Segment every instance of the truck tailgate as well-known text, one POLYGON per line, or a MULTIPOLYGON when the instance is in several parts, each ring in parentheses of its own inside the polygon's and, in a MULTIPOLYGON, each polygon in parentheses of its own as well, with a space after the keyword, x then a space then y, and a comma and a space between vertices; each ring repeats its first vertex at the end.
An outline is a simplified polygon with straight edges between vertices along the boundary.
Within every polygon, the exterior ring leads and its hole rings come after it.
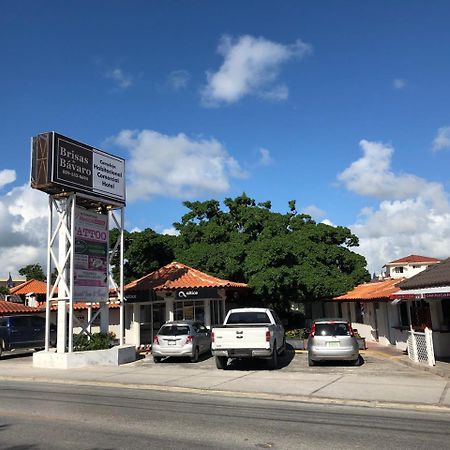
POLYGON ((270 342, 266 342, 266 334, 269 330, 269 328, 264 326, 263 327, 257 326, 253 327, 240 327, 214 328, 214 341, 212 344, 212 349, 235 349, 258 348, 270 348, 270 342))

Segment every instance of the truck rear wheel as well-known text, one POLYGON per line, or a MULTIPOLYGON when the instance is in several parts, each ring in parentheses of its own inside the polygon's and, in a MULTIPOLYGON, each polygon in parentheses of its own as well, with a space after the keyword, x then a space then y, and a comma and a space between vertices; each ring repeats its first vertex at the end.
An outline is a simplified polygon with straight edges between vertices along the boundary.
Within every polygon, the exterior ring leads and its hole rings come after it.
POLYGON ((216 356, 215 359, 216 363, 216 367, 219 369, 225 369, 227 365, 228 359, 227 357, 221 356, 216 356))
POLYGON ((276 346, 276 342, 275 341, 273 352, 270 360, 269 361, 269 368, 272 370, 276 370, 278 367, 278 354, 276 346))

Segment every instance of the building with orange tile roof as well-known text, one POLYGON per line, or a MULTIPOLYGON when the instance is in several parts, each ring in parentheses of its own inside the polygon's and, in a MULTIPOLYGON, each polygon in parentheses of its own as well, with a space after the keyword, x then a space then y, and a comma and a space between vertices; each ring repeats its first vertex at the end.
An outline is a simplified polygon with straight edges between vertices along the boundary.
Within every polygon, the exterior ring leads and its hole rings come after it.
POLYGON ((237 301, 245 295, 249 288, 246 284, 218 278, 178 262, 173 262, 128 284, 124 288, 124 294, 126 307, 125 314, 130 320, 126 320, 125 337, 126 342, 137 345, 151 345, 154 336, 164 322, 174 320, 197 320, 203 322, 208 326, 219 324, 223 322, 227 307, 235 305, 237 301))
POLYGON ((397 279, 406 278, 410 278, 414 276, 423 271, 429 267, 440 263, 442 261, 439 259, 425 256, 417 255, 410 255, 405 257, 392 261, 384 265, 386 269, 386 277, 396 278, 397 279))
POLYGON ((10 294, 21 295, 26 295, 31 293, 38 294, 46 295, 47 286, 46 282, 34 279, 30 279, 10 289, 10 294))
MULTIPOLYGON (((401 285, 408 282, 423 273, 439 267, 441 263, 440 259, 417 255, 410 255, 385 264, 387 272, 394 276, 359 285, 350 291, 333 299, 334 308, 333 312, 351 321, 354 327, 358 329, 360 335, 370 341, 376 341, 385 345, 394 345, 400 349, 405 350, 409 327, 415 324, 417 317, 424 317, 424 308, 422 304, 407 304, 395 299, 401 285)), ((428 308, 428 320, 431 325, 431 315, 428 308)))

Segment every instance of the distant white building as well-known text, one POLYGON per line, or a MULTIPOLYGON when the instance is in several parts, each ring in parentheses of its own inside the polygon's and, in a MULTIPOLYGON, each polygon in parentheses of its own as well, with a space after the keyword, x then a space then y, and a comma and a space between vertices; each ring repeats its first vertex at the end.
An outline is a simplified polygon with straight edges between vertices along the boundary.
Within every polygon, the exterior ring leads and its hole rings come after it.
POLYGON ((417 255, 410 255, 400 259, 392 261, 384 265, 383 267, 386 268, 385 277, 395 279, 410 278, 416 275, 429 267, 429 266, 440 263, 442 261, 439 259, 417 255))
POLYGON ((394 301, 394 295, 401 290, 399 285, 405 280, 416 276, 430 267, 434 268, 441 263, 440 259, 416 255, 411 255, 389 262, 383 266, 386 270, 385 276, 357 286, 352 290, 335 298, 325 306, 327 315, 332 316, 342 317, 350 321, 362 337, 369 341, 377 342, 383 345, 394 345, 401 350, 405 350, 408 336, 411 325, 417 330, 421 330, 426 326, 434 331, 443 330, 448 334, 448 329, 444 319, 449 314, 442 309, 442 302, 435 301, 428 303, 421 299, 413 299, 407 302, 398 300, 394 301), (437 326, 432 328, 433 321, 437 326))

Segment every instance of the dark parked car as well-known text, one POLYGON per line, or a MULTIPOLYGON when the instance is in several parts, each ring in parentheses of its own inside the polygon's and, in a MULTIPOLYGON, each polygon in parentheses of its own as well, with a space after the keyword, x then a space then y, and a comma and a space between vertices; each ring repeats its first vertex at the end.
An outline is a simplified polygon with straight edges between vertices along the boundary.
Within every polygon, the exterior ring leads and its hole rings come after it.
POLYGON ((317 362, 330 360, 339 361, 350 361, 355 365, 359 365, 359 346, 353 330, 350 323, 343 319, 316 319, 313 323, 308 340, 308 362, 310 367, 317 362))
MULTIPOLYGON (((35 315, 16 315, 14 316, 6 316, 0 317, 0 357, 3 352, 18 349, 32 349, 43 348, 45 345, 45 318, 35 315)), ((50 341, 51 345, 55 345, 56 341, 56 326, 51 323, 50 330, 50 341)))

